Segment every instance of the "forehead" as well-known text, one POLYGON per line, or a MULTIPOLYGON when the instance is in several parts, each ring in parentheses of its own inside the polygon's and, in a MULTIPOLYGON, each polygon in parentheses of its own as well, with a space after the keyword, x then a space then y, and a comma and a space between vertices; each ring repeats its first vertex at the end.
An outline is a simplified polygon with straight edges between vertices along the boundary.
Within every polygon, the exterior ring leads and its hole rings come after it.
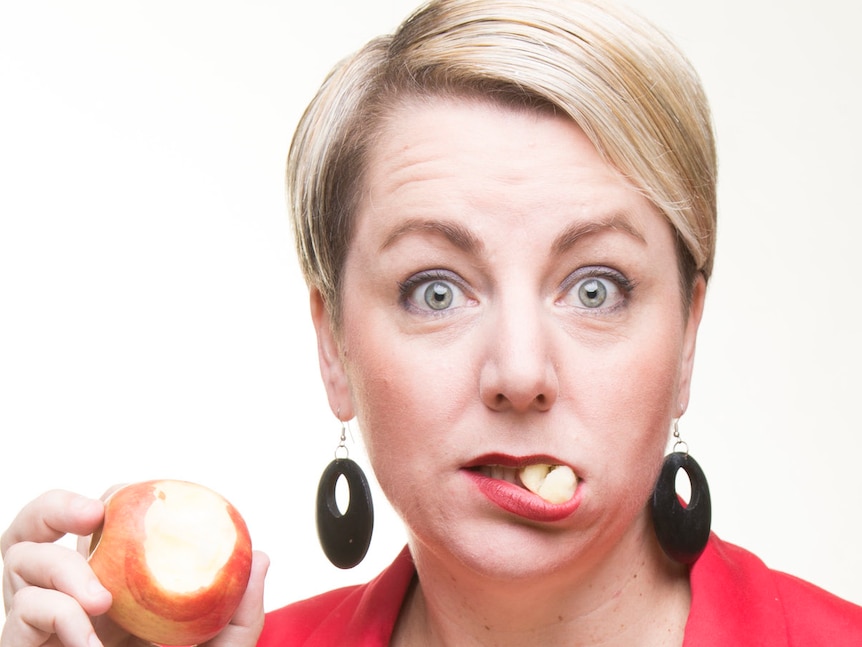
MULTIPOLYGON (((396 152, 407 155, 428 153, 430 147, 437 146, 436 154, 444 154, 453 159, 466 155, 474 156, 474 161, 484 155, 493 156, 502 151, 523 152, 523 147, 538 145, 549 124, 581 134, 581 130, 573 120, 546 106, 530 106, 495 100, 483 95, 446 95, 409 96, 401 99, 385 112, 380 122, 379 135, 370 146, 368 157, 369 166, 384 162, 396 152), (500 124, 505 124, 507 131, 501 133, 500 124)), ((515 168, 522 155, 513 155, 506 160, 511 168, 515 168)))
POLYGON ((468 265, 492 283, 519 272, 522 280, 551 283, 561 270, 585 265, 637 266, 639 274, 667 281, 679 276, 674 230, 662 212, 601 156, 580 128, 568 118, 542 112, 516 110, 482 102, 438 100, 404 104, 389 115, 369 154, 362 192, 358 197, 344 268, 344 283, 377 277, 388 286, 423 268, 468 265))
POLYGON ((403 101, 387 115, 368 155, 359 209, 359 220, 404 219, 446 217, 461 219, 480 211, 493 210, 497 227, 518 220, 535 225, 553 215, 566 214, 571 218, 597 216, 617 217, 621 213, 655 210, 639 191, 601 157, 587 137, 571 119, 547 111, 500 105, 482 99, 438 98, 403 101))

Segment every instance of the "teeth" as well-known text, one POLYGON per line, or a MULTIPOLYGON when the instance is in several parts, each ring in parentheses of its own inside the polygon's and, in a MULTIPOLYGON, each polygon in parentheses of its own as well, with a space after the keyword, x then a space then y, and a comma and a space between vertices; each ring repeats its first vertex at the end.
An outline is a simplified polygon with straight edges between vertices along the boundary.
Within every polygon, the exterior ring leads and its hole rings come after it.
POLYGON ((520 469, 519 476, 521 481, 526 488, 550 503, 558 504, 568 501, 574 494, 578 480, 572 469, 567 466, 540 464, 532 464, 520 469))
POLYGON ((518 472, 515 468, 511 468, 498 465, 490 465, 480 467, 479 470, 484 475, 497 480, 500 480, 515 484, 519 484, 518 477, 518 472))

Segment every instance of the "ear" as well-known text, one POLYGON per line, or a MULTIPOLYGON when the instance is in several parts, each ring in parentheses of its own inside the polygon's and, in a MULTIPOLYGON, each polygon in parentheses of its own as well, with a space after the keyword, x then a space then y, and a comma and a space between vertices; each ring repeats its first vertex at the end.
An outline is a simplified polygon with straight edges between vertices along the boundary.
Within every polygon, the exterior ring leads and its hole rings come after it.
POLYGON ((312 318, 317 338, 317 345, 321 375, 327 392, 328 400, 333 413, 342 420, 349 420, 355 416, 349 380, 341 356, 338 343, 329 312, 322 295, 315 287, 310 290, 310 306, 312 318))
POLYGON ((681 416, 686 410, 689 404, 691 381, 693 369, 697 334, 703 313, 706 293, 706 282, 702 274, 698 274, 693 287, 691 302, 685 327, 682 350, 680 379, 678 389, 678 402, 679 410, 676 416, 681 416))

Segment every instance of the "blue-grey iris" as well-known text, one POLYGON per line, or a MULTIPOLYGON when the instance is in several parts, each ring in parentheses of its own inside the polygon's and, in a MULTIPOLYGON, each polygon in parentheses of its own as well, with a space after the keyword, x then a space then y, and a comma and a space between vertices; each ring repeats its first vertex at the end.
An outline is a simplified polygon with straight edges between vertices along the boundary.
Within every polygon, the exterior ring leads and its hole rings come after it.
POLYGON ((603 283, 596 279, 590 279, 583 282, 578 289, 578 295, 580 300, 586 307, 593 308, 601 306, 607 298, 607 289, 603 283))
POLYGON ((425 302, 431 309, 438 310, 442 310, 448 308, 453 299, 453 291, 450 286, 443 282, 436 281, 432 283, 425 289, 424 296, 425 302))

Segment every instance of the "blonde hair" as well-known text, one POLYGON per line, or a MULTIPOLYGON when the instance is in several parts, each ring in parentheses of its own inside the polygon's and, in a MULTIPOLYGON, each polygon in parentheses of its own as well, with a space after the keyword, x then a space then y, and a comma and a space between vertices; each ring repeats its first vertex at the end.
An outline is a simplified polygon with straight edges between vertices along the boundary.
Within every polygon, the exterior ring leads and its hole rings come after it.
POLYGON ((335 67, 311 102, 298 125, 288 156, 287 191, 301 265, 308 283, 321 291, 336 328, 340 325, 340 295, 341 273, 352 233, 352 217, 361 188, 367 154, 387 115, 406 97, 477 96, 510 105, 559 111, 569 116, 585 132, 604 159, 630 180, 668 219, 677 234, 677 253, 686 304, 697 272, 708 278, 712 270, 716 235, 716 163, 710 111, 699 78, 683 54, 660 30, 629 10, 588 0, 433 0, 407 19, 393 35, 377 38, 335 67))

